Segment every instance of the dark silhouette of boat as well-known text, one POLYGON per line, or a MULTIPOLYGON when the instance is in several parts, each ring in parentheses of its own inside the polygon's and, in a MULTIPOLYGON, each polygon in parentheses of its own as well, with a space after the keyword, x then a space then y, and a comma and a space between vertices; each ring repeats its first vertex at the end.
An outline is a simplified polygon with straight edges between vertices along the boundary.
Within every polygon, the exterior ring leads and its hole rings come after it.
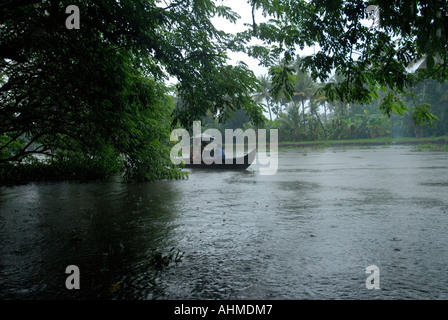
POLYGON ((255 148, 248 153, 242 157, 231 158, 232 162, 229 161, 230 158, 223 159, 221 164, 215 163, 207 164, 203 162, 197 164, 193 163, 185 164, 184 168, 194 168, 209 169, 242 170, 246 169, 251 165, 255 158, 256 152, 255 148))

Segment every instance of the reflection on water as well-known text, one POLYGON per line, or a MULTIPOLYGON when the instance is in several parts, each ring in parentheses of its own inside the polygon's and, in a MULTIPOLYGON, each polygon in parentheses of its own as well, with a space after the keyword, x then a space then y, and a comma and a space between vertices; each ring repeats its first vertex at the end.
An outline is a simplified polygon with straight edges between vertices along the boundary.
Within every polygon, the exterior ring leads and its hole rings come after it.
POLYGON ((279 152, 279 168, 276 175, 261 176, 255 164, 247 171, 230 171, 222 172, 191 170, 189 180, 131 184, 122 183, 118 178, 108 181, 82 184, 72 183, 31 184, 12 188, 2 188, 0 192, 0 298, 47 299, 291 299, 447 299, 448 257, 446 245, 448 238, 448 153, 413 152, 406 147, 362 149, 288 150, 279 152), (65 286, 65 267, 77 264, 81 273, 81 290, 68 290, 65 286), (365 268, 376 264, 380 269, 381 290, 367 290, 365 268))

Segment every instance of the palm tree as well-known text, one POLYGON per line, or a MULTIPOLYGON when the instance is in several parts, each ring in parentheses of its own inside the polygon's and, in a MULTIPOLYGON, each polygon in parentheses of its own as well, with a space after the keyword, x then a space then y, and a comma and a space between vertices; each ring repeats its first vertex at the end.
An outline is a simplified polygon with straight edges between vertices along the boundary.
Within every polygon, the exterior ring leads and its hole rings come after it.
POLYGON ((305 71, 301 69, 301 64, 302 58, 298 55, 292 67, 296 70, 294 92, 292 98, 293 102, 301 102, 302 106, 302 119, 304 125, 305 123, 305 104, 307 101, 312 99, 317 90, 316 84, 310 75, 305 71))
MULTIPOLYGON (((321 128, 325 138, 327 138, 326 125, 326 120, 325 121, 325 127, 324 125, 319 114, 318 107, 322 100, 314 99, 315 100, 310 100, 310 113, 311 117, 316 119, 321 128)), ((326 114, 325 113, 325 118, 326 118, 326 114)), ((322 99, 322 96, 320 96, 321 98, 322 99)), ((324 100, 323 100, 324 102, 326 101, 324 100)), ((314 137, 315 139, 315 134, 314 137)))
POLYGON ((327 99, 324 93, 323 93, 319 90, 324 86, 321 84, 316 84, 316 91, 314 97, 315 102, 319 105, 323 107, 324 111, 324 124, 327 125, 327 112, 329 108, 328 107, 327 103, 327 99))
POLYGON ((279 126, 280 132, 286 134, 288 138, 292 137, 295 141, 299 141, 300 137, 300 108, 299 104, 292 102, 286 110, 286 113, 280 113, 278 119, 279 126))
POLYGON ((266 101, 266 106, 268 110, 270 119, 272 122, 271 104, 273 101, 273 99, 270 93, 272 85, 270 80, 268 76, 264 75, 260 75, 258 79, 260 83, 259 90, 254 96, 255 100, 258 102, 266 101))
MULTIPOLYGON (((337 73, 331 78, 330 83, 334 83, 337 85, 339 85, 345 82, 346 80, 345 76, 339 73, 337 73)), ((339 101, 335 102, 334 100, 335 104, 339 104, 340 109, 339 110, 340 115, 343 117, 346 109, 346 101, 342 100, 341 96, 340 98, 339 96, 339 101)))

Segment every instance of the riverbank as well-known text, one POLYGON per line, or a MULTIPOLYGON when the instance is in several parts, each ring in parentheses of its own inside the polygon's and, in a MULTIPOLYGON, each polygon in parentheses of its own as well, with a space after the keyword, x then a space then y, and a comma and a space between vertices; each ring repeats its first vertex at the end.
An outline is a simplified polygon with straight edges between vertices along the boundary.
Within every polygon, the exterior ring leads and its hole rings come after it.
MULTIPOLYGON (((288 142, 278 142, 278 150, 294 148, 314 148, 318 149, 330 147, 347 147, 354 146, 352 147, 360 146, 358 147, 381 146, 404 145, 410 145, 415 146, 419 149, 439 149, 442 151, 447 151, 444 149, 448 149, 448 136, 444 136, 440 137, 416 138, 390 138, 362 139, 340 140, 328 140, 310 141, 288 142)), ((244 150, 256 148, 256 144, 247 144, 247 141, 244 146, 244 150)), ((269 151, 270 143, 266 143, 266 146, 269 151)), ((232 146, 242 146, 239 144, 235 144, 232 146)), ((229 145, 223 144, 225 148, 229 145)))
POLYGON ((448 137, 444 136, 445 137, 417 138, 389 138, 367 139, 341 140, 308 141, 294 142, 280 142, 278 145, 279 149, 288 148, 302 148, 309 147, 322 148, 326 147, 349 146, 373 146, 396 145, 427 145, 431 144, 444 146, 448 145, 448 137))

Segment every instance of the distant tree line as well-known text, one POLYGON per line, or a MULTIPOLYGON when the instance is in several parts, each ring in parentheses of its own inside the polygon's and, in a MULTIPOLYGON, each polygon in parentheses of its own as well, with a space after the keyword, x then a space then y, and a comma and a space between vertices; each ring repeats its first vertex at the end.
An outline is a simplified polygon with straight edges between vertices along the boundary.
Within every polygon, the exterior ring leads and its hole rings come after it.
MULTIPOLYGON (((427 79, 411 88, 406 96, 402 101, 402 107, 404 111, 402 115, 392 112, 388 115, 380 107, 388 97, 387 91, 379 91, 378 96, 368 104, 350 103, 337 99, 331 100, 323 94, 322 88, 327 84, 314 81, 309 73, 300 69, 300 56, 291 67, 295 70, 293 90, 290 97, 281 96, 276 100, 272 95, 272 81, 269 75, 259 77, 260 87, 255 97, 265 108, 269 118, 269 127, 279 129, 279 138, 284 141, 340 140, 345 139, 366 139, 382 137, 416 137, 441 136, 448 135, 448 82, 441 83, 431 79, 427 79), (426 109, 431 112, 431 122, 422 123, 416 121, 414 111, 420 105, 425 105, 426 109)), ((338 83, 346 81, 343 76, 336 74, 329 79, 330 83, 338 83)))
MULTIPOLYGON (((377 98, 366 104, 348 103, 341 100, 329 100, 322 91, 326 84, 314 81, 308 72, 299 69, 302 58, 298 57, 290 67, 295 70, 292 95, 287 98, 284 94, 275 99, 272 94, 273 82, 269 75, 258 76, 259 85, 258 90, 254 95, 254 99, 263 105, 267 119, 264 128, 279 129, 279 141, 304 141, 358 139, 371 139, 383 137, 431 137, 448 136, 448 82, 441 83, 431 79, 427 79, 412 88, 402 102, 405 110, 402 115, 393 112, 389 115, 384 113, 381 109, 381 105, 388 97, 386 92, 380 91, 377 98), (413 115, 414 109, 423 103, 433 116, 431 123, 418 123, 413 115)), ((242 109, 230 114, 231 118, 224 122, 220 121, 211 113, 202 118, 204 128, 214 127, 223 131, 228 129, 255 127, 242 109)), ((343 76, 336 74, 329 79, 330 83, 337 83, 346 81, 343 76)))

